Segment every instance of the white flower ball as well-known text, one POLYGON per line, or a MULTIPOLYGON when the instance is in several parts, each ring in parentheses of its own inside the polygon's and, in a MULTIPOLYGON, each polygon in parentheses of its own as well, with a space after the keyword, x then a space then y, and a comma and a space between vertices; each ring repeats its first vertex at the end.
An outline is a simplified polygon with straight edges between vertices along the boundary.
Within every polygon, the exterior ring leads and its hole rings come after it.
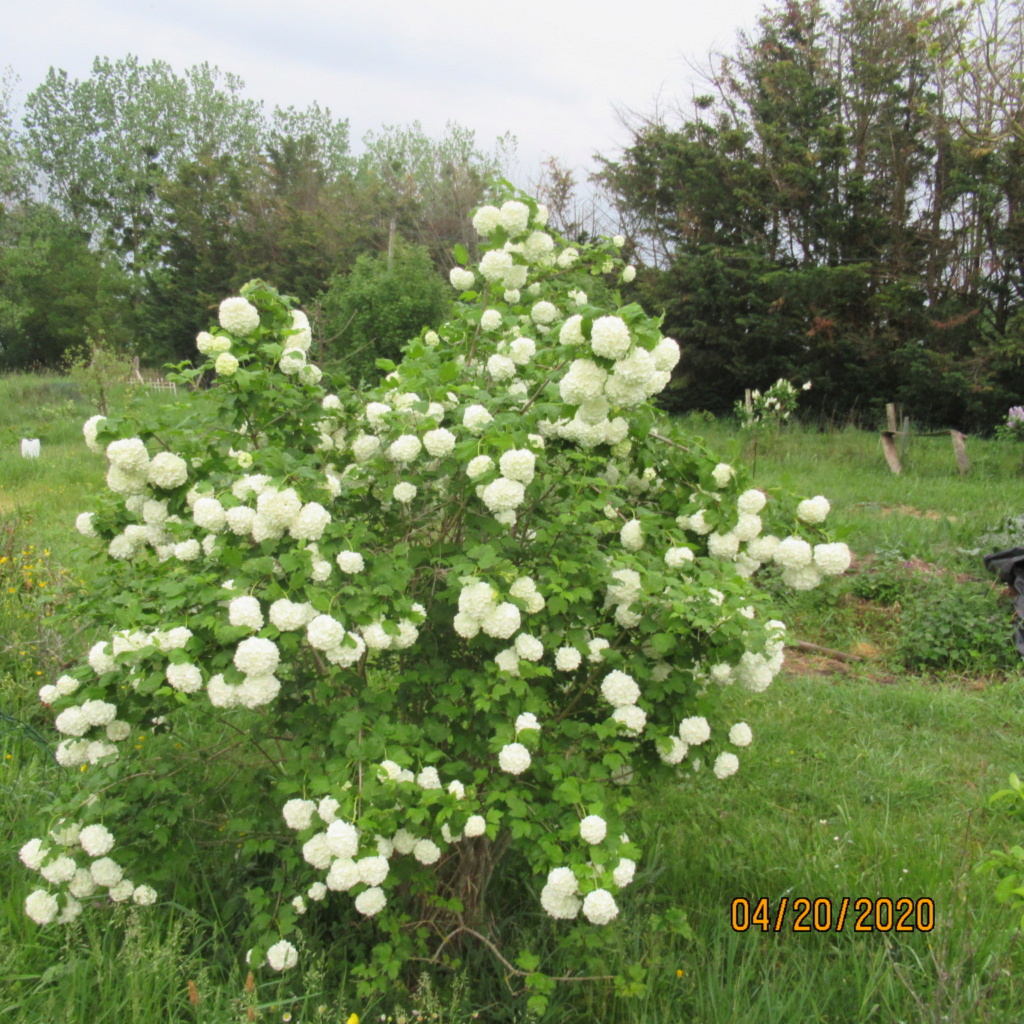
POLYGON ((620 539, 624 548, 629 551, 638 551, 644 546, 644 538, 640 521, 636 519, 632 519, 622 526, 620 533, 620 539))
POLYGON ((258 631, 264 627, 264 619, 258 599, 248 595, 231 598, 228 605, 229 621, 232 626, 245 627, 258 631))
POLYGON ((321 538, 326 527, 331 522, 331 517, 328 511, 320 504, 316 502, 309 502, 302 506, 299 512, 290 522, 288 526, 288 532, 294 539, 299 540, 315 541, 321 538))
POLYGON ((564 646, 557 650, 555 656, 555 667, 561 671, 573 671, 578 668, 582 660, 582 656, 576 648, 571 646, 564 646))
POLYGON ((605 839, 607 832, 607 823, 600 815, 589 815, 581 820, 579 828, 581 837, 588 843, 592 845, 600 844, 605 839))
POLYGON ((487 237, 493 233, 500 223, 500 211, 492 205, 486 205, 479 208, 472 218, 473 227, 481 237, 487 237))
POLYGON ((641 708, 633 704, 616 707, 611 718, 623 726, 629 735, 636 736, 640 735, 646 725, 647 717, 646 712, 641 708))
POLYGON ((669 568, 680 568, 685 565, 693 562, 694 558, 692 550, 686 547, 674 547, 668 549, 664 556, 664 561, 669 568))
POLYGON ((337 555, 335 560, 339 568, 342 571, 348 574, 355 574, 363 571, 365 567, 365 563, 362 555, 357 552, 345 550, 341 552, 337 555))
POLYGON ((422 839, 414 843, 412 850, 412 854, 417 861, 422 864, 429 865, 435 863, 439 860, 441 853, 440 848, 432 841, 428 839, 422 839))
POLYGON ((136 905, 143 906, 147 906, 155 904, 158 897, 158 893, 153 887, 146 885, 140 885, 134 889, 132 896, 133 901, 136 905))
POLYGON ((516 775, 522 774, 531 765, 531 756, 529 750, 520 743, 512 743, 504 746, 498 754, 499 765, 503 771, 516 775))
POLYGON ((416 458, 422 450, 422 444, 418 436, 407 434, 401 436, 392 443, 387 450, 387 454, 390 459, 401 464, 405 464, 416 458))
POLYGON ((217 358, 214 364, 214 370, 220 376, 228 377, 234 375, 239 366, 239 362, 237 358, 229 352, 222 352, 217 358))
POLYGON ((168 664, 166 671, 166 677, 169 684, 174 689, 184 693, 193 693, 202 688, 202 673, 198 666, 188 663, 181 664, 168 664))
POLYGON ((510 253, 500 250, 491 250, 484 254, 480 261, 479 268, 481 275, 489 282, 499 283, 505 280, 513 267, 513 260, 510 253))
POLYGON ((545 325, 551 324, 559 315, 557 307, 553 303, 543 300, 534 304, 530 312, 530 317, 536 324, 545 325))
POLYGON ((486 309, 481 316, 480 325, 483 330, 488 331, 494 330, 500 327, 502 322, 502 317, 499 311, 495 309, 486 309))
POLYGON ((741 722, 732 726, 729 733, 729 742, 736 746, 745 747, 749 745, 752 741, 752 731, 747 723, 741 722))
POLYGON ((591 348, 596 355, 611 359, 621 359, 628 353, 631 343, 628 327, 622 319, 616 316, 603 316, 594 321, 591 331, 591 348))
POLYGON ((383 909, 387 901, 383 890, 378 886, 374 886, 363 891, 355 898, 354 905, 356 910, 366 916, 373 916, 383 909))
POLYGON ((314 648, 325 651, 329 650, 339 645, 344 638, 346 632, 342 623, 327 614, 319 614, 309 622, 306 628, 308 642, 314 648))
POLYGON ((535 662, 540 661, 544 653, 544 648, 542 642, 538 639, 528 634, 520 634, 516 639, 514 645, 518 657, 528 661, 535 662))
POLYGON ((520 201, 511 200, 504 203, 499 211, 499 222, 512 238, 525 232, 529 224, 530 211, 528 206, 520 201))
POLYGON ((273 626, 281 631, 294 631, 302 628, 316 615, 312 607, 307 603, 296 603, 286 599, 279 599, 272 604, 269 610, 269 617, 273 626))
POLYGON ((493 459, 485 455, 479 455, 471 459, 467 465, 466 470, 467 476, 471 479, 476 479, 483 474, 493 469, 494 465, 493 459))
POLYGON ((502 454, 499 460, 499 465, 502 475, 511 480, 519 481, 527 486, 534 479, 536 458, 535 454, 527 449, 512 449, 502 454))
POLYGON ((830 504, 826 498, 820 495, 813 498, 802 501, 797 506, 796 514, 798 519, 811 525, 823 523, 830 510, 830 504))
POLYGON ((31 893, 25 900, 25 914, 38 924, 43 925, 52 922, 57 915, 59 908, 56 898, 44 890, 39 889, 31 893))
POLYGON ((107 888, 111 888, 119 883, 123 876, 123 869, 109 857, 103 857, 94 861, 89 870, 96 885, 107 888))
POLYGON ((407 481, 399 482, 393 489, 392 492, 393 499, 400 504, 408 504, 412 502, 416 496, 417 492, 417 486, 407 481))
POLYGON ((613 707, 617 707, 635 704, 641 693, 639 687, 631 676, 619 670, 614 670, 608 673, 602 683, 601 690, 604 697, 613 707))
POLYGON ((755 489, 751 489, 742 493, 737 500, 737 508, 740 514, 745 514, 756 515, 765 507, 767 500, 766 496, 762 491, 755 489))
POLYGON ((267 949, 267 962, 273 970, 280 972, 294 968, 298 962, 298 953, 295 947, 286 940, 282 940, 267 949))
POLYGON ((471 838, 485 834, 486 830, 486 819, 482 816, 477 814, 470 816, 467 820, 464 830, 464 836, 471 838))
POLYGON ((525 487, 523 483, 503 477, 499 477, 484 487, 480 497, 489 510, 493 513, 513 510, 519 507, 525 499, 525 487))
POLYGON ((236 650, 233 660, 236 667, 246 675, 261 675, 273 673, 280 663, 280 653, 275 643, 271 640, 265 638, 253 637, 241 641, 236 650))
POLYGON ((711 732, 710 727, 706 719, 700 715, 684 719, 679 726, 679 738, 688 745, 694 746, 702 744, 710 738, 711 732))
POLYGON ((507 639, 514 635, 519 629, 521 624, 521 615, 519 609, 510 602, 501 602, 488 610, 481 621, 481 627, 488 636, 499 639, 507 639))
POLYGON ((813 559, 814 565, 822 575, 829 576, 842 575, 849 567, 852 560, 851 552, 845 543, 818 544, 814 548, 813 559))
MULTIPOLYGON (((785 568, 791 569, 810 568, 813 564, 813 549, 808 542, 797 536, 790 536, 781 541, 774 549, 772 557, 775 563, 785 568)), ((753 554, 752 557, 759 557, 753 554)))
POLYGON ((218 320, 222 328, 237 336, 246 336, 252 333, 259 325, 259 312, 247 299, 240 297, 233 297, 224 300, 219 306, 218 320))
POLYGON ((718 463, 712 471, 711 476, 716 486, 720 489, 726 487, 735 475, 735 471, 731 465, 723 463, 718 463))
POLYGON ((618 908, 612 895, 606 889, 595 889, 584 897, 582 909, 584 915, 591 923, 599 925, 607 924, 617 916, 618 908))
POLYGON ((740 540, 732 531, 722 534, 715 531, 708 536, 708 554, 714 557, 729 561, 733 560, 738 553, 740 540))
POLYGON ((313 815, 317 805, 312 801, 297 798, 288 800, 283 806, 282 811, 284 819, 289 828, 299 831, 311 827, 313 815))
POLYGON ((713 771, 717 778, 723 779, 735 774, 739 766, 739 760, 735 754, 728 752, 720 753, 714 762, 713 771))
POLYGON ((449 272, 449 280, 452 284, 453 288, 460 292, 467 292, 472 288, 475 281, 472 270, 466 270, 459 266, 454 266, 449 272))
POLYGON ((540 725, 535 714, 531 712, 525 712, 518 716, 515 723, 515 731, 517 734, 521 731, 528 730, 540 730, 540 725))
POLYGON ((473 404, 466 408, 463 415, 463 424, 470 432, 476 435, 481 433, 486 425, 491 422, 493 418, 489 411, 483 405, 477 404, 473 404))
POLYGON ((429 454, 436 458, 443 458, 452 452, 456 443, 456 436, 450 431, 445 428, 437 428, 426 433, 423 438, 423 444, 429 454))

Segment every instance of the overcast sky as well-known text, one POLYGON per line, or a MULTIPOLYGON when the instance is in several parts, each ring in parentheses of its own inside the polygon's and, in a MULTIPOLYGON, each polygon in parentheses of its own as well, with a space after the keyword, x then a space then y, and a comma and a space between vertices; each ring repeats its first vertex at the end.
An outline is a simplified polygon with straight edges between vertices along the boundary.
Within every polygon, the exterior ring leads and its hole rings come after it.
POLYGON ((638 0, 610 3, 599 0, 519 0, 513 4, 475 0, 209 0, 4 0, 4 44, 0 49, 0 70, 9 65, 20 79, 16 95, 22 100, 54 65, 75 78, 87 78, 94 57, 136 55, 144 62, 162 58, 178 72, 204 61, 243 78, 247 95, 273 105, 305 107, 314 100, 349 121, 354 144, 370 129, 419 120, 429 135, 439 137, 449 119, 474 130, 479 148, 491 151, 498 136, 510 132, 518 138, 516 183, 526 186, 550 154, 572 167, 588 169, 595 150, 613 156, 629 138, 616 117, 616 107, 646 112, 689 96, 694 76, 687 61, 703 62, 710 49, 731 50, 739 28, 753 28, 766 0, 638 0))

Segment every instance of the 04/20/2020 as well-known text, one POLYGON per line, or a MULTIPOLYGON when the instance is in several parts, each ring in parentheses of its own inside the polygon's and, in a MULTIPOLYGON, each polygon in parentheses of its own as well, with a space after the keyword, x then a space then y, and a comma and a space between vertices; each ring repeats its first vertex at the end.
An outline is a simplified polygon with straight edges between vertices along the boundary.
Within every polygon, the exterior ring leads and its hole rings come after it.
POLYGON ((934 928, 935 920, 934 900, 927 897, 915 899, 907 897, 892 898, 844 897, 835 901, 829 898, 781 897, 775 907, 767 897, 753 900, 739 896, 730 904, 731 924, 734 931, 745 932, 752 928, 767 932, 790 930, 794 932, 842 932, 849 922, 853 932, 929 932, 934 928))

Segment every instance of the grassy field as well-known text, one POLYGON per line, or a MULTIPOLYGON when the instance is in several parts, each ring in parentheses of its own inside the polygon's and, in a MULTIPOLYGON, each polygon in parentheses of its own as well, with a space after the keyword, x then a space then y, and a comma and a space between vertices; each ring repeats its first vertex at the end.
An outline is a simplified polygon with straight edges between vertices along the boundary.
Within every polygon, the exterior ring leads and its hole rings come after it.
MULTIPOLYGON (((915 438, 899 478, 884 466, 877 435, 854 431, 821 433, 792 428, 757 445, 757 484, 831 499, 833 526, 856 552, 856 566, 824 592, 774 595, 795 639, 830 651, 794 648, 780 677, 764 695, 729 692, 756 737, 737 775, 722 783, 705 770, 669 792, 651 794, 631 833, 648 852, 614 925, 619 961, 648 971, 646 992, 619 1000, 598 983, 565 984, 558 990, 544 1021, 755 1023, 788 1022, 1000 1022, 1024 1019, 1024 961, 1015 914, 994 899, 995 880, 975 870, 989 851, 1020 843, 1020 822, 989 806, 988 796, 1023 766, 1024 681, 1012 642, 1008 599, 983 570, 978 552, 1006 516, 1021 514, 1022 451, 1012 445, 970 438, 971 473, 960 478, 948 439, 915 438), (901 931, 888 926, 884 902, 855 929, 857 900, 909 899, 923 914, 934 901, 934 927, 901 931), (829 902, 831 926, 796 931, 799 898, 829 902), (737 898, 770 911, 770 924, 735 930, 730 910, 737 898), (835 926, 845 897, 851 907, 842 931, 835 926), (666 927, 681 910, 686 923, 666 927)), ((81 443, 80 421, 90 414, 61 381, 23 377, 0 381, 0 615, 0 1011, 11 1024, 279 1021, 430 1020, 453 1022, 526 1020, 516 986, 487 951, 467 946, 462 973, 433 975, 385 1005, 359 1005, 343 962, 305 958, 291 975, 248 991, 237 948, 215 916, 172 905, 85 916, 71 928, 37 928, 22 912, 31 881, 16 859, 19 846, 38 829, 33 815, 57 776, 45 748, 52 737, 34 690, 81 650, 85 638, 57 634, 46 622, 55 597, 86 578, 71 523, 101 486, 104 463, 81 443), (20 436, 41 437, 42 458, 24 461, 17 450, 20 436)), ((545 952, 544 969, 552 975, 578 971, 578 951, 564 949, 533 901, 499 878, 497 931, 508 956, 527 945, 545 952)), ((729 424, 695 419, 672 427, 701 437, 727 461, 753 454, 729 424)))

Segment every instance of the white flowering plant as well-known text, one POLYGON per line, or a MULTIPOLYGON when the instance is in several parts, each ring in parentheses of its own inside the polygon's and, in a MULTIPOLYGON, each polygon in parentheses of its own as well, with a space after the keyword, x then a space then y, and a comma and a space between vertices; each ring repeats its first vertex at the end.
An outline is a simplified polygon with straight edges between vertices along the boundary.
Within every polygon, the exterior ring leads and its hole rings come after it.
POLYGON ((767 429, 779 426, 788 420, 797 407, 801 392, 810 390, 813 382, 807 381, 799 388, 785 378, 780 378, 762 393, 756 389, 751 391, 749 404, 745 401, 738 401, 733 409, 741 427, 747 429, 767 429))
MULTIPOLYGON (((546 231, 544 207, 520 195, 476 213, 483 257, 451 278, 460 295, 451 321, 412 340, 376 388, 336 393, 309 358, 309 325, 292 300, 255 281, 223 304, 218 325, 198 337, 202 365, 178 370, 180 382, 213 373, 215 385, 147 422, 95 417, 84 426, 86 444, 108 458, 107 493, 77 524, 96 551, 94 594, 74 611, 103 631, 83 663, 40 691, 60 734, 56 759, 74 771, 42 835, 27 839, 20 858, 44 882, 27 898, 25 911, 41 924, 72 919, 89 903, 180 901, 198 849, 232 898, 241 944, 253 969, 289 970, 303 947, 331 941, 333 920, 364 940, 366 960, 353 968, 362 995, 389 989, 412 957, 448 956, 477 929, 490 929, 493 949, 504 941, 484 903, 488 880, 513 846, 521 880, 567 943, 614 920, 643 855, 626 834, 637 797, 668 784, 685 784, 699 758, 723 781, 737 771, 753 733, 721 710, 726 686, 762 692, 782 666, 785 626, 771 617, 752 578, 762 564, 778 564, 787 583, 805 589, 845 570, 850 553, 823 533, 829 503, 818 497, 795 508, 750 486, 744 471, 659 432, 652 399, 668 383, 679 349, 637 305, 592 305, 585 288, 623 269, 613 241, 573 247, 546 231)), ((533 955, 515 960, 538 1009, 552 986, 533 955)), ((642 980, 635 967, 620 972, 620 990, 633 992, 642 980)))

